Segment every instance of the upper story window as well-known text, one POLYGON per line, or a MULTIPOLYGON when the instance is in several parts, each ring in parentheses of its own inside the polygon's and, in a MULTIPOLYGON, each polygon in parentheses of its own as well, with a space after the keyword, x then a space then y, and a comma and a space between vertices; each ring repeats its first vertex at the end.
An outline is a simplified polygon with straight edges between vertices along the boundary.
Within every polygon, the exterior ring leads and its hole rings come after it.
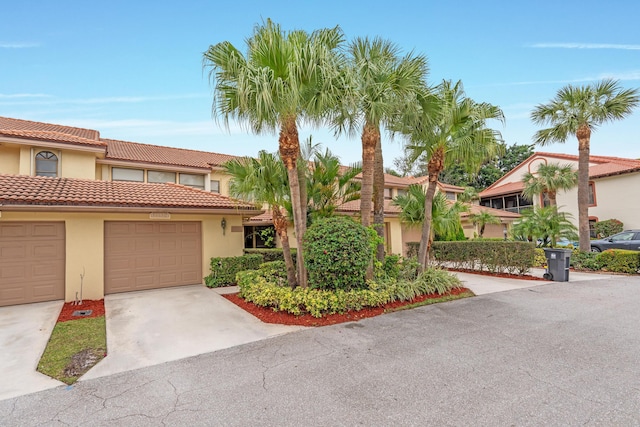
POLYGON ((176 183, 176 173, 174 172, 157 171, 149 170, 147 173, 147 182, 152 183, 176 183))
POLYGON ((183 185, 192 187, 200 189, 205 189, 204 180, 204 175, 200 175, 180 173, 179 176, 179 183, 183 185))
POLYGON ((58 173, 58 157, 54 153, 47 151, 41 151, 35 156, 35 160, 36 176, 57 177, 58 173))
POLYGON ((445 195, 447 200, 451 200, 455 201, 456 199, 456 194, 453 192, 445 192, 445 195))
POLYGON ((220 181, 218 180, 211 180, 210 183, 210 191, 216 193, 220 193, 220 181))
POLYGON ((397 191, 397 195, 399 196, 403 196, 407 194, 407 190, 402 189, 398 189, 397 191))
POLYGON ((112 170, 112 181, 123 181, 144 182, 144 170, 140 169, 118 168, 114 167, 112 170))
POLYGON ((391 188, 384 188, 384 198, 389 200, 392 199, 392 192, 391 188))
POLYGON ((588 202, 590 206, 596 206, 597 204, 595 192, 595 183, 591 181, 590 183, 589 181, 588 192, 588 202))

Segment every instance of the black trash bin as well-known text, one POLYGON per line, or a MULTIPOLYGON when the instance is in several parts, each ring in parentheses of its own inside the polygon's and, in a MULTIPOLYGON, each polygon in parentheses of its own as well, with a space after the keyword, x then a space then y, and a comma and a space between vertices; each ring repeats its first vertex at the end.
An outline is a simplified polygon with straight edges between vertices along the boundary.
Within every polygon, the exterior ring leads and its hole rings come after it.
POLYGON ((570 257, 572 251, 567 249, 544 248, 548 268, 543 277, 550 280, 562 282, 567 282, 569 279, 570 257))

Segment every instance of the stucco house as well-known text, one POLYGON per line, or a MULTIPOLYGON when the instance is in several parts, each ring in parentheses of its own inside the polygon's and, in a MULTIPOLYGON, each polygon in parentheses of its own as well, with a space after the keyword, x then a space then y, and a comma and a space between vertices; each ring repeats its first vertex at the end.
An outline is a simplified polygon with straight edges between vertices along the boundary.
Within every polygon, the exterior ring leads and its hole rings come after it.
MULTIPOLYGON (((633 159, 605 156, 595 156, 590 156, 589 179, 590 196, 589 217, 590 223, 614 218, 623 222, 625 228, 640 228, 640 198, 638 194, 640 187, 640 159, 633 159)), ((563 165, 570 164, 576 171, 578 167, 578 157, 574 155, 540 152, 536 152, 492 185, 480 193, 480 205, 510 212, 519 212, 524 209, 545 204, 544 195, 528 200, 522 197, 523 184, 522 177, 527 172, 535 173, 540 163, 555 163, 563 165)), ((577 187, 570 190, 557 192, 558 210, 570 213, 576 226, 578 220, 577 187)))
POLYGON ((102 139, 98 131, 0 117, 0 306, 61 299, 71 301, 80 296, 85 299, 98 299, 109 293, 202 283, 209 270, 209 258, 216 256, 241 255, 243 250, 243 219, 263 212, 251 205, 233 200, 219 193, 228 178, 220 174, 220 165, 231 156, 102 139))

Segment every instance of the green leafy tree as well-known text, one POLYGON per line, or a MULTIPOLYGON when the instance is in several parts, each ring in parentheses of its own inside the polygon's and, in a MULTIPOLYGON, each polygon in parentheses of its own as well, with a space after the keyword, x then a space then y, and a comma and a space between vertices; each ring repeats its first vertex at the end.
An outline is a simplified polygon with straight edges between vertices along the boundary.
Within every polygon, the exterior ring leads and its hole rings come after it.
POLYGON ((243 158, 231 160, 223 165, 225 172, 231 176, 230 185, 230 195, 234 197, 255 203, 261 207, 265 204, 269 205, 272 214, 274 226, 282 245, 287 272, 288 283, 292 288, 297 285, 294 263, 292 259, 287 229, 289 222, 283 212, 283 208, 290 203, 290 195, 286 169, 284 165, 276 155, 264 151, 260 151, 257 159, 251 158, 243 158))
POLYGON ((521 218, 512 225, 511 232, 512 237, 518 240, 523 240, 540 241, 543 246, 549 245, 554 248, 558 239, 564 237, 572 241, 577 237, 576 228, 571 221, 572 216, 568 213, 558 212, 557 206, 549 206, 547 207, 537 207, 533 209, 527 209, 521 213, 521 218))
POLYGON ((432 224, 431 212, 439 174, 453 164, 457 163, 465 166, 470 172, 478 169, 483 162, 497 154, 501 148, 500 133, 487 127, 487 121, 492 119, 505 120, 502 111, 497 107, 487 103, 478 103, 465 96, 461 81, 453 84, 449 81, 444 81, 436 89, 437 111, 434 115, 433 100, 425 98, 417 115, 408 118, 401 126, 402 132, 407 135, 409 142, 407 146, 415 159, 423 155, 427 155, 428 185, 425 200, 425 219, 423 223, 418 259, 422 266, 426 268, 429 242, 432 224))
MULTIPOLYGON (((384 171, 381 141, 381 129, 387 128, 393 117, 406 110, 409 101, 415 98, 416 94, 424 90, 427 71, 427 60, 425 56, 410 53, 402 56, 399 47, 389 41, 378 38, 356 38, 350 43, 347 51, 348 65, 345 76, 347 83, 344 88, 343 101, 334 122, 337 133, 361 133, 362 155, 361 222, 365 227, 371 224, 372 201, 373 201, 374 223, 379 236, 383 236, 384 212, 384 171)), ((382 261, 384 257, 384 244, 379 244, 377 254, 378 261, 382 261)))
POLYGON ((479 236, 482 238, 487 224, 500 224, 500 219, 494 215, 486 211, 481 211, 470 215, 469 218, 474 225, 480 225, 479 236))
POLYGON ((568 190, 574 187, 577 183, 577 173, 570 164, 562 165, 551 163, 547 164, 541 163, 538 167, 536 173, 527 172, 523 175, 522 180, 524 187, 522 194, 526 199, 533 200, 534 196, 546 193, 550 206, 557 206, 557 192, 560 190, 568 190))
POLYGON ((638 89, 622 89, 618 82, 613 80, 602 80, 591 85, 579 86, 568 85, 558 91, 556 95, 549 103, 538 105, 531 114, 532 121, 536 124, 549 127, 536 132, 534 139, 535 143, 542 146, 557 142, 564 143, 571 135, 575 135, 578 141, 578 216, 580 251, 590 251, 589 222, 588 218, 589 194, 589 164, 591 132, 604 123, 620 120, 630 115, 640 101, 638 89))
POLYGON ((469 186, 464 188, 464 192, 459 194, 458 193, 457 199, 458 201, 466 203, 471 203, 474 201, 479 200, 479 193, 477 189, 473 187, 469 186))
MULTIPOLYGON (((339 60, 337 50, 343 42, 343 33, 339 27, 314 31, 310 34, 302 30, 285 32, 278 25, 269 20, 256 26, 252 35, 246 40, 247 52, 245 56, 227 40, 212 46, 203 54, 203 66, 210 69, 210 76, 214 83, 214 101, 213 110, 216 117, 222 117, 227 127, 230 119, 236 120, 257 134, 279 132, 279 151, 288 173, 298 247, 302 247, 302 240, 307 227, 299 180, 298 163, 300 148, 298 132, 298 121, 305 121, 317 124, 322 122, 330 108, 334 108, 340 95, 337 84, 339 60)), ((303 259, 298 258, 298 284, 306 288, 307 276, 303 259)))

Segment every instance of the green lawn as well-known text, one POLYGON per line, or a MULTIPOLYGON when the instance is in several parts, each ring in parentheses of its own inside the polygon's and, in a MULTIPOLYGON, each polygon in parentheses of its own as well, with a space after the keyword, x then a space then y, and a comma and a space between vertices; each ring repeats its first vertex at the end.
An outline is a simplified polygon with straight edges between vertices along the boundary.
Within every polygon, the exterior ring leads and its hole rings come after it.
POLYGON ((105 316, 73 320, 56 324, 54 328, 50 339, 38 365, 38 371, 44 374, 59 380, 67 384, 72 384, 88 370, 105 357, 106 353, 106 333, 105 316))

